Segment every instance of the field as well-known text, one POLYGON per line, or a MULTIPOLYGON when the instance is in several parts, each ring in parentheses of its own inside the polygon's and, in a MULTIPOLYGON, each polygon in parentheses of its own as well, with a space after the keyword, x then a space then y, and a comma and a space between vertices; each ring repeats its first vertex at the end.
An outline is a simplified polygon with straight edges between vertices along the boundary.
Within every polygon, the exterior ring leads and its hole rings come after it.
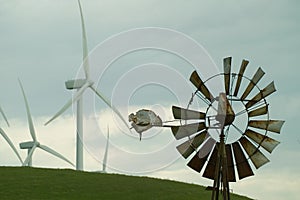
MULTIPOLYGON (((108 174, 88 172, 82 172, 66 169, 47 169, 23 167, 0 167, 0 198, 3 199, 83 199, 99 199, 108 200, 112 199, 125 200, 145 200, 150 199, 159 200, 168 199, 175 200, 179 199, 188 200, 202 200, 210 199, 211 191, 207 191, 204 187, 197 185, 151 178, 130 176, 115 174, 108 174)), ((247 200, 248 198, 232 194, 231 197, 232 200, 247 200)))

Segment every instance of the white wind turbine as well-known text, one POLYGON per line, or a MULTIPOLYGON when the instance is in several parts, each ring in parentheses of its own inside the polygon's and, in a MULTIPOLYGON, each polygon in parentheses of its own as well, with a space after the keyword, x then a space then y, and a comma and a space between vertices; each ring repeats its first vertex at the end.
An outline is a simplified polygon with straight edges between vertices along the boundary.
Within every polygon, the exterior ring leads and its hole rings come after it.
POLYGON ((130 131, 130 129, 124 118, 121 115, 119 111, 112 105, 108 99, 104 96, 93 86, 94 82, 90 79, 89 64, 88 55, 87 40, 84 21, 80 0, 78 2, 80 12, 82 32, 83 59, 83 64, 85 75, 85 79, 79 79, 66 81, 65 84, 66 88, 70 90, 77 89, 77 91, 73 97, 48 121, 44 124, 46 125, 55 119, 68 109, 74 102, 77 102, 77 118, 76 151, 76 170, 83 170, 83 145, 82 141, 83 137, 83 115, 82 96, 86 89, 89 88, 113 110, 120 118, 124 122, 130 131))
MULTIPOLYGON (((23 162, 18 152, 10 139, 1 127, 0 129, 0 133, 2 136, 10 146, 17 156, 21 163, 22 165, 23 163, 23 162)), ((2 115, 8 126, 9 126, 9 123, 6 116, 5 115, 1 107, 0 106, 0 111, 2 115)))
POLYGON ((103 165, 102 172, 105 173, 106 173, 107 160, 108 154, 109 140, 109 128, 108 126, 107 139, 106 145, 103 161, 103 165))
POLYGON ((19 79, 19 83, 21 88, 25 103, 28 121, 29 126, 29 130, 33 141, 24 142, 19 144, 21 149, 26 149, 28 150, 28 154, 23 164, 23 166, 32 166, 32 157, 33 153, 36 148, 39 148, 57 157, 58 157, 74 166, 74 164, 66 158, 59 153, 52 149, 44 145, 40 144, 41 143, 37 140, 35 131, 32 118, 29 107, 28 103, 22 84, 20 80, 19 79))

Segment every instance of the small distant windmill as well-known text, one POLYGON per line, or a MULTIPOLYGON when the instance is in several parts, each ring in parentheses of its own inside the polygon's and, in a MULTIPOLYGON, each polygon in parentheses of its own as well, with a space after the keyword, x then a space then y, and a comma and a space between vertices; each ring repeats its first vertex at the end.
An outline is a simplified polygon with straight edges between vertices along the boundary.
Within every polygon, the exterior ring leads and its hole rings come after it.
POLYGON ((120 118, 128 128, 130 130, 127 124, 125 119, 121 116, 120 112, 112 105, 108 99, 104 96, 93 86, 94 82, 90 78, 88 54, 87 40, 84 21, 82 9, 81 5, 79 0, 78 1, 79 9, 80 11, 82 31, 82 35, 83 57, 83 63, 85 75, 85 79, 79 79, 66 81, 65 84, 66 88, 70 90, 76 89, 77 91, 75 95, 48 121, 44 124, 46 125, 55 119, 68 109, 73 103, 77 102, 77 122, 76 155, 76 170, 83 170, 83 141, 82 143, 83 135, 83 105, 82 98, 83 94, 88 87, 114 111, 120 118))
POLYGON ((103 161, 103 165, 102 172, 105 173, 106 173, 107 160, 108 154, 109 140, 109 128, 108 126, 107 138, 105 151, 103 161))
POLYGON ((32 156, 36 148, 39 148, 57 157, 58 157, 67 162, 73 166, 74 166, 73 163, 59 153, 48 147, 44 145, 40 144, 41 143, 37 140, 35 131, 32 118, 29 107, 28 103, 22 84, 20 80, 19 79, 19 83, 21 88, 25 103, 27 115, 29 126, 29 130, 33 141, 24 142, 20 143, 20 148, 22 149, 26 149, 28 150, 28 154, 23 164, 23 166, 32 166, 32 156))
MULTIPOLYGON (((0 129, 0 133, 2 136, 10 146, 17 156, 21 163, 22 165, 23 163, 23 162, 20 156, 15 147, 8 136, 7 135, 1 127, 0 129)), ((1 107, 0 106, 0 111, 2 115, 8 126, 9 126, 9 123, 6 116, 5 115, 1 107)))

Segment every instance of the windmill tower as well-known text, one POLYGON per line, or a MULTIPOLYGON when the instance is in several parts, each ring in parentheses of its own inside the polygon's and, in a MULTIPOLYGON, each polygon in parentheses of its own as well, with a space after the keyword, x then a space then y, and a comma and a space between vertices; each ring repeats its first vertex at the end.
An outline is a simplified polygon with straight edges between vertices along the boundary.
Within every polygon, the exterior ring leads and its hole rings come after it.
POLYGON ((109 141, 109 127, 106 128, 108 128, 107 131, 107 138, 105 150, 103 161, 102 166, 102 172, 105 173, 106 173, 107 162, 108 156, 109 141))
POLYGON ((122 116, 118 110, 111 104, 112 103, 93 86, 94 82, 90 79, 89 62, 88 53, 87 40, 85 26, 82 9, 80 2, 80 0, 78 0, 78 4, 80 12, 82 32, 82 37, 83 59, 83 63, 85 75, 85 78, 83 79, 70 80, 65 82, 65 85, 68 90, 77 90, 73 98, 68 101, 50 120, 45 123, 45 126, 55 119, 67 110, 73 103, 77 102, 77 111, 76 118, 77 122, 76 139, 76 170, 83 170, 84 166, 83 165, 83 99, 83 95, 87 88, 89 88, 105 103, 115 112, 127 127, 130 132, 130 129, 126 121, 122 116))
POLYGON ((235 182, 237 177, 241 179, 254 175, 252 168, 249 162, 250 159, 256 170, 265 164, 270 161, 261 150, 271 153, 279 142, 269 136, 270 132, 279 134, 284 121, 280 120, 271 120, 269 116, 269 105, 266 98, 276 91, 273 81, 262 89, 257 85, 265 73, 259 67, 251 79, 244 75, 245 70, 248 64, 248 60, 243 60, 238 73, 231 73, 231 57, 228 57, 223 60, 224 72, 213 76, 203 82, 199 75, 195 70, 190 76, 190 80, 196 89, 189 104, 186 108, 175 106, 172 107, 173 117, 181 121, 181 125, 177 126, 171 126, 172 133, 177 140, 183 140, 183 143, 176 148, 185 159, 192 157, 187 165, 194 170, 202 174, 203 177, 210 179, 214 181, 212 191, 212 200, 216 200, 221 196, 223 200, 230 199, 229 186, 229 182, 235 182), (218 93, 211 92, 206 85, 213 82, 220 77, 224 79, 224 91, 214 91, 218 93), (205 104, 207 107, 206 111, 191 110, 190 105, 196 99, 205 104), (243 87, 243 94, 239 93, 243 87), (236 176, 235 171, 239 174, 236 176))

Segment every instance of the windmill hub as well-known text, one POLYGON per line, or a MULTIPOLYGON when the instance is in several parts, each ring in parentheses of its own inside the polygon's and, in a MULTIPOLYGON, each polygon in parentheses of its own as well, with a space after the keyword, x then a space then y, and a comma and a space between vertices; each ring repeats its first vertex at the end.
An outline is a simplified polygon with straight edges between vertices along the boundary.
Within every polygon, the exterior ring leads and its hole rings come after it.
POLYGON ((220 124, 224 126, 231 125, 233 122, 235 118, 235 114, 233 110, 231 105, 228 100, 225 93, 220 93, 219 96, 218 101, 219 99, 218 108, 218 112, 216 118, 216 119, 220 124))

